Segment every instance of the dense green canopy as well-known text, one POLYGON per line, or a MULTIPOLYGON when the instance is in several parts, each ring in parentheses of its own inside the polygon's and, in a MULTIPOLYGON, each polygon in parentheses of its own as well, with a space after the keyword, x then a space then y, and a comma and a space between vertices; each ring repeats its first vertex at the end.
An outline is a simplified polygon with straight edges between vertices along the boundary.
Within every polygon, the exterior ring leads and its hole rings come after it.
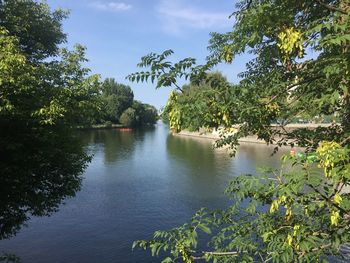
POLYGON ((49 6, 43 2, 26 0, 0 0, 0 26, 7 29, 10 33, 10 35, 18 37, 19 43, 19 47, 22 52, 26 54, 27 59, 32 61, 39 60, 52 56, 57 55, 59 51, 59 45, 66 42, 66 36, 63 32, 61 23, 63 19, 67 17, 68 12, 61 10, 57 10, 51 13, 49 6))
POLYGON ((64 198, 74 196, 76 191, 80 189, 81 174, 89 159, 79 142, 75 137, 72 128, 89 118, 98 110, 97 96, 99 87, 98 76, 88 76, 88 69, 82 67, 81 63, 85 61, 83 47, 77 45, 74 51, 58 48, 58 44, 65 42, 65 36, 61 29, 61 21, 65 14, 60 11, 51 12, 48 6, 44 3, 27 0, 20 1, 12 0, 0 1, 0 139, 0 239, 6 238, 15 234, 26 220, 32 215, 46 215, 56 210, 64 198))

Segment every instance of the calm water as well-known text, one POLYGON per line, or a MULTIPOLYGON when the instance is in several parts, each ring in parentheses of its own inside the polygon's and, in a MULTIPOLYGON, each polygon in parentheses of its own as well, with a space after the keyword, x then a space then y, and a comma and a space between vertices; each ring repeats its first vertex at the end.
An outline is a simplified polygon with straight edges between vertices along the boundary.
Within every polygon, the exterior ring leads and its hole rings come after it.
POLYGON ((236 158, 229 158, 225 150, 212 150, 212 141, 209 140, 175 136, 170 135, 166 126, 159 123, 154 129, 144 131, 124 132, 116 130, 101 130, 82 133, 82 138, 94 156, 93 160, 85 173, 82 188, 75 198, 67 200, 65 205, 61 206, 60 211, 50 217, 36 218, 30 220, 27 227, 22 229, 16 237, 5 241, 0 241, 0 252, 14 253, 22 258, 24 263, 93 262, 105 263, 116 262, 159 262, 159 259, 150 257, 148 252, 139 251, 131 252, 132 240, 150 238, 155 230, 171 228, 182 223, 201 207, 226 207, 230 202, 222 193, 231 177, 244 173, 256 173, 255 166, 278 166, 280 153, 273 157, 269 157, 272 149, 262 145, 246 144, 241 146, 236 158))

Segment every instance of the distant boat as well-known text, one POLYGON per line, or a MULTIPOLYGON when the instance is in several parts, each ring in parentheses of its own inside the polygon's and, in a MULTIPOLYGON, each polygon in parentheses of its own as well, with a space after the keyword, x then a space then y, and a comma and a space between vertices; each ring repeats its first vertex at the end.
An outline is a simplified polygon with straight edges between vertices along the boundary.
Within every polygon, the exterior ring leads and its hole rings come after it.
POLYGON ((119 130, 124 132, 128 132, 132 131, 132 128, 120 128, 119 130))

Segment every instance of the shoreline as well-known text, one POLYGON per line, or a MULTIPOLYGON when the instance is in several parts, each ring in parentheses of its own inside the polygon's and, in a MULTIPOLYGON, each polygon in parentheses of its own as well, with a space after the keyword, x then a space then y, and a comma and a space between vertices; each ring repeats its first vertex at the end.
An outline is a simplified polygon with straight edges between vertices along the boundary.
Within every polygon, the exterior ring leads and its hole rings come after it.
MULTIPOLYGON (((212 140, 217 140, 221 138, 217 135, 210 133, 195 132, 185 131, 181 131, 178 133, 173 133, 173 135, 178 136, 194 137, 199 138, 207 139, 212 140)), ((256 136, 248 136, 238 140, 241 144, 241 142, 245 143, 264 144, 266 144, 267 143, 263 140, 258 139, 256 136)))
MULTIPOLYGON (((205 139, 216 140, 220 139, 219 132, 216 131, 215 133, 209 132, 200 132, 202 131, 191 132, 187 130, 183 130, 178 133, 172 133, 173 135, 178 136, 183 136, 201 138, 205 139)), ((306 124, 289 124, 285 126, 285 129, 292 131, 292 130, 299 129, 308 129, 313 130, 319 127, 328 127, 332 125, 332 123, 308 123, 306 124)), ((263 144, 268 145, 264 140, 262 140, 258 139, 256 135, 250 135, 252 136, 247 136, 239 139, 238 142, 241 143, 246 143, 263 144)), ((303 148, 296 145, 294 147, 288 146, 283 146, 281 147, 299 148, 303 148)), ((281 126, 274 124, 271 126, 277 129, 281 126)), ((237 129, 240 127, 237 125, 233 127, 237 129)), ((278 145, 274 143, 269 146, 274 145, 278 145)))
MULTIPOLYGON (((220 139, 219 135, 203 132, 192 132, 184 130, 185 131, 181 131, 178 133, 171 133, 172 135, 180 137, 196 138, 197 139, 209 140, 213 142, 213 145, 216 140, 220 139)), ((268 144, 263 140, 258 139, 257 136, 248 136, 246 137, 241 138, 237 141, 241 144, 254 144, 269 147, 274 147, 278 145, 276 144, 268 144)), ((277 148, 285 148, 298 150, 304 149, 304 147, 301 147, 295 144, 292 148, 290 145, 284 145, 277 148)))
POLYGON ((83 127, 84 126, 78 127, 77 126, 77 130, 90 130, 107 129, 114 129, 129 128, 121 124, 114 124, 110 125, 100 124, 99 125, 95 125, 83 127))

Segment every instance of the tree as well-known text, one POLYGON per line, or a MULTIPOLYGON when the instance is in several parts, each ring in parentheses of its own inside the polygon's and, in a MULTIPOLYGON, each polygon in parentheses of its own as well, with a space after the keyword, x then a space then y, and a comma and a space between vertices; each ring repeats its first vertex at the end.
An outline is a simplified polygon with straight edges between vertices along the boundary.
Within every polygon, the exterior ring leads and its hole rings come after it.
POLYGON ((105 115, 104 119, 111 122, 118 123, 122 113, 131 106, 132 106, 134 97, 133 93, 130 87, 122 84, 117 83, 113 78, 106 78, 102 85, 102 99, 104 106, 105 115))
POLYGON ((143 125, 148 126, 153 125, 157 122, 158 118, 158 112, 156 108, 152 105, 148 104, 143 104, 144 110, 142 120, 143 125))
POLYGON ((120 118, 120 122, 124 125, 130 127, 141 127, 150 126, 155 124, 158 118, 157 109, 153 106, 148 104, 144 104, 138 101, 134 101, 132 107, 129 108, 125 111, 123 113, 120 118))
POLYGON ((229 104, 232 94, 232 88, 230 83, 218 72, 214 72, 206 74, 205 78, 200 81, 192 81, 189 85, 185 85, 181 88, 182 92, 173 92, 170 96, 166 107, 164 111, 170 117, 170 126, 175 132, 183 129, 188 129, 192 131, 197 130, 202 127, 210 128, 214 127, 216 128, 220 125, 228 121, 227 116, 229 109, 229 104), (201 113, 199 117, 198 111, 201 113))
MULTIPOLYGON (((349 47, 350 6, 347 0, 332 1, 242 0, 237 3, 233 31, 224 34, 213 33, 210 41, 208 63, 197 67, 194 62, 188 66, 183 60, 173 65, 165 60, 172 52, 168 51, 160 55, 151 54, 142 58, 139 66, 150 67, 150 71, 134 73, 128 79, 146 81, 148 76, 155 76, 151 81, 157 80, 157 87, 173 85, 177 78, 184 76, 195 80, 198 75, 200 80, 212 66, 222 61, 232 63, 237 55, 248 52, 255 56, 247 65, 247 70, 240 74, 242 81, 236 86, 231 86, 232 98, 222 106, 228 106, 226 127, 239 123, 240 129, 235 135, 225 136, 218 142, 218 146, 229 144, 235 149, 238 144, 238 138, 252 133, 269 143, 280 145, 297 145, 306 147, 304 152, 284 157, 281 168, 277 171, 269 169, 258 175, 244 175, 236 177, 225 191, 232 200, 232 205, 226 209, 210 212, 202 209, 186 224, 168 231, 156 231, 152 240, 135 242, 134 246, 150 249, 154 256, 162 249, 170 253, 162 262, 174 262, 179 259, 188 262, 204 259, 219 262, 318 262, 342 257, 342 245, 350 243, 350 195, 349 190, 350 176, 350 52, 349 47), (321 114, 342 116, 341 122, 327 127, 289 130, 284 126, 299 114, 321 114), (207 247, 198 247, 198 236, 207 235, 212 239, 207 247), (317 58, 311 58, 306 54, 311 51, 316 52, 317 58), (281 123, 278 129, 272 127, 271 123, 281 123)), ((168 116, 176 121, 181 124, 181 115, 168 116)), ((178 99, 171 95, 170 102, 178 99)), ((219 107, 217 113, 224 113, 219 107)))
POLYGON ((99 109, 97 97, 99 93, 99 79, 96 75, 88 76, 89 70, 80 65, 86 60, 84 56, 85 49, 78 45, 73 52, 66 49, 59 49, 58 45, 65 41, 65 36, 61 29, 61 20, 66 16, 60 11, 51 12, 49 8, 45 3, 28 0, 7 0, 0 2, 0 109, 0 235, 0 240, 15 235, 30 216, 41 216, 48 215, 57 210, 59 206, 65 198, 74 196, 80 188, 81 180, 81 175, 89 159, 84 149, 74 134, 74 127, 82 123, 99 109))
POLYGON ((123 112, 120 118, 120 122, 125 126, 130 127, 134 127, 136 125, 137 121, 137 116, 135 112, 135 109, 131 108, 129 108, 123 112))
POLYGON ((27 59, 31 61, 42 60, 42 59, 56 55, 59 51, 59 45, 66 42, 66 35, 63 33, 62 28, 61 21, 67 17, 68 12, 59 9, 51 13, 49 6, 43 2, 40 2, 28 0, 0 0, 0 26, 7 29, 10 35, 18 37, 20 50, 27 55, 27 59))
POLYGON ((139 127, 146 126, 154 125, 157 121, 158 117, 157 109, 153 106, 149 104, 145 104, 138 101, 134 101, 132 108, 135 109, 136 118, 136 122, 135 125, 139 127))

